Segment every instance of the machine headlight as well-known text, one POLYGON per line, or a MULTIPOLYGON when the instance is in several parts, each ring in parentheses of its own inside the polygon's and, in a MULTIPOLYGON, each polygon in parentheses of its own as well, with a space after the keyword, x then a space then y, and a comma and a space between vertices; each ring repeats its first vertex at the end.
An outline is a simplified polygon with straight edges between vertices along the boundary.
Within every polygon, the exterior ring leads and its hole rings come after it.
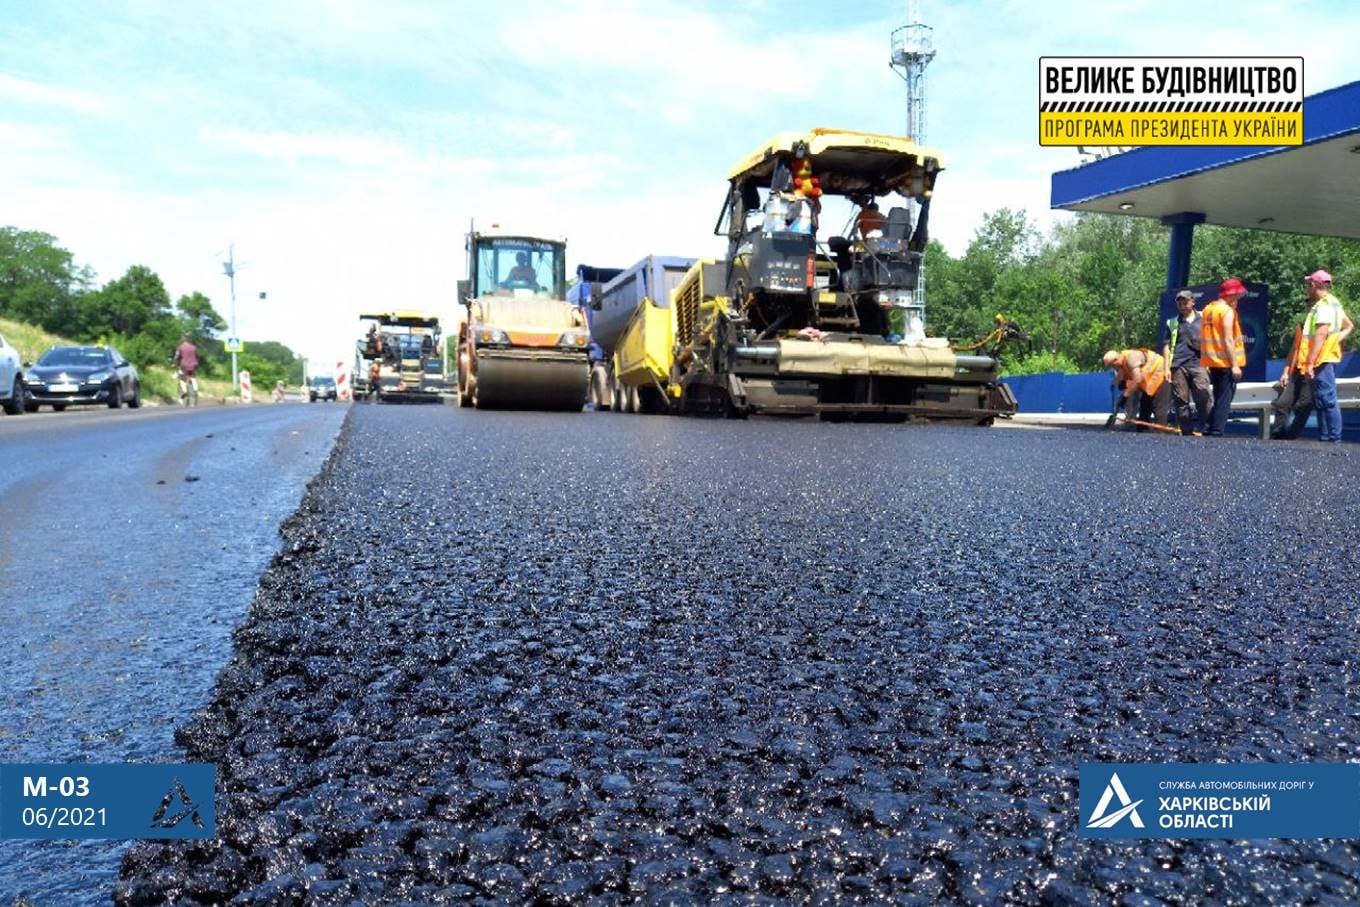
POLYGON ((97 372, 90 375, 85 379, 85 383, 90 384, 98 384, 108 380, 114 376, 111 372, 104 371, 102 372, 97 372))
POLYGON ((588 345, 589 339, 588 332, 580 331, 567 331, 560 336, 558 342, 559 346, 579 348, 583 348, 588 345))
POLYGON ((481 328, 476 331, 476 337, 478 344, 489 345, 494 344, 509 345, 509 338, 505 331, 492 328, 481 328))

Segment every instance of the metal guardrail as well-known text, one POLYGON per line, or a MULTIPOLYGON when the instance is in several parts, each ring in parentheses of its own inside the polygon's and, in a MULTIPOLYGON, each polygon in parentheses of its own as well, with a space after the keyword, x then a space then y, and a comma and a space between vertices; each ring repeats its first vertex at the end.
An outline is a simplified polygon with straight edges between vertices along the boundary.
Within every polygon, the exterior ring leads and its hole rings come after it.
MULTIPOLYGON (((1230 410, 1234 413, 1244 412, 1255 413, 1259 423, 1258 436, 1262 439, 1270 439, 1272 415, 1271 406, 1276 394, 1274 382, 1248 382, 1238 384, 1230 410)), ((1342 409, 1360 409, 1360 378, 1347 378, 1337 380, 1338 398, 1342 409)))

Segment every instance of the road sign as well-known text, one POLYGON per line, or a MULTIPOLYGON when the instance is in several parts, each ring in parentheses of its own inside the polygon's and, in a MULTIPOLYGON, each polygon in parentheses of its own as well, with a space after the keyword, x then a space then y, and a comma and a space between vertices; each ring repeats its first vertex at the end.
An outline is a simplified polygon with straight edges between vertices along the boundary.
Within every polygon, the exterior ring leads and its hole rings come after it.
POLYGON ((236 353, 243 352, 244 346, 240 338, 234 337, 229 337, 224 340, 225 352, 236 353))

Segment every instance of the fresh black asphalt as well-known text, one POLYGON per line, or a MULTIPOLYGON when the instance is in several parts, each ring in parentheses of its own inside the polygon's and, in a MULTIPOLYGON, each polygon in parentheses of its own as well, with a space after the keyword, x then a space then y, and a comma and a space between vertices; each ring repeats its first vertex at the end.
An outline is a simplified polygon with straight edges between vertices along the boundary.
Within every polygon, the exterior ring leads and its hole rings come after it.
POLYGON ((1360 600, 1354 556, 1360 510, 1356 452, 1313 445, 1001 428, 714 421, 598 414, 485 413, 446 407, 355 406, 328 463, 290 521, 209 705, 177 733, 188 757, 219 765, 219 837, 207 843, 137 845, 124 861, 118 902, 367 903, 822 900, 980 903, 1351 902, 1360 897, 1360 847, 1353 841, 1094 842, 1078 838, 1077 769, 1083 761, 1345 761, 1360 757, 1360 600))

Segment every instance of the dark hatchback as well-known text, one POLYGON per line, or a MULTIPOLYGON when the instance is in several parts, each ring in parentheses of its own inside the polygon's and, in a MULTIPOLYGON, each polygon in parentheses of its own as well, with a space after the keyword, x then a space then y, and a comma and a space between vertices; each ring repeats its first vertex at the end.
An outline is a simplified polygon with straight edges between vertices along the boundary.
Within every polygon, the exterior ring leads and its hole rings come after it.
POLYGON ((139 373, 116 348, 101 346, 59 346, 48 349, 37 361, 26 368, 24 388, 27 410, 36 411, 40 405, 50 405, 59 412, 69 405, 90 404, 105 404, 110 408, 118 408, 124 403, 133 408, 141 406, 139 373))

